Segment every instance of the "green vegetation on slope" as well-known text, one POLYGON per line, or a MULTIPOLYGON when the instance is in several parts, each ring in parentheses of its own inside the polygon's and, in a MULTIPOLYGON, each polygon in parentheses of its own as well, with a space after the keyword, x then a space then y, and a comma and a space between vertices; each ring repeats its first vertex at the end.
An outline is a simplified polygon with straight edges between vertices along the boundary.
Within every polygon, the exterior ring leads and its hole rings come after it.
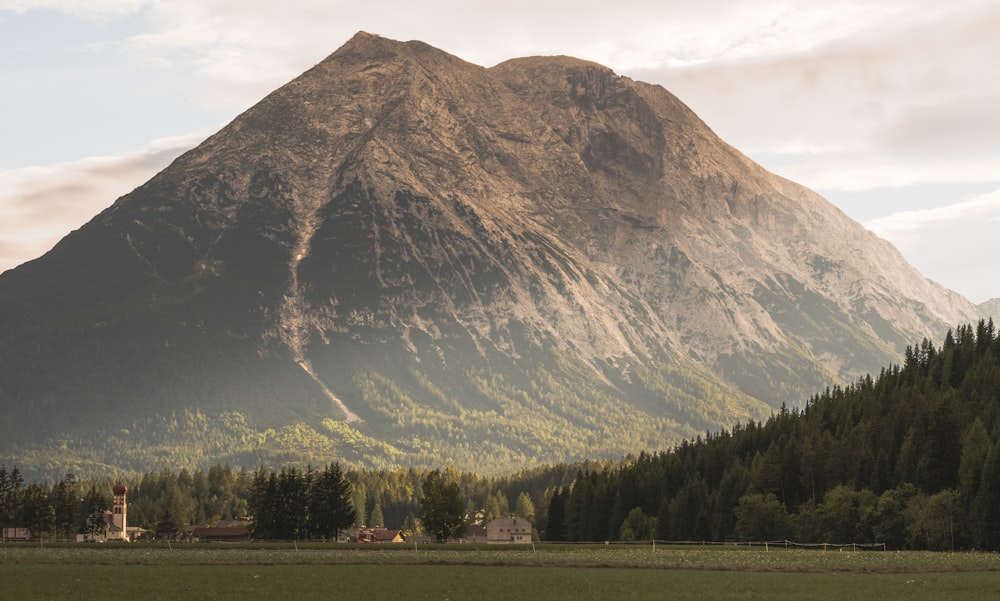
POLYGON ((763 423, 753 422, 684 443, 668 453, 641 456, 634 462, 582 473, 550 505, 546 536, 551 540, 594 540, 642 537, 672 540, 798 540, 841 543, 885 542, 892 548, 957 548, 1000 549, 1000 343, 992 323, 980 322, 977 327, 963 326, 948 334, 940 349, 928 341, 907 350, 904 364, 883 370, 877 378, 866 377, 845 388, 836 387, 812 398, 803 410, 781 410, 763 423))
MULTIPOLYGON (((1000 341, 992 321, 949 332, 940 349, 928 341, 907 350, 904 364, 884 369, 877 378, 866 377, 845 388, 836 387, 813 397, 802 410, 781 410, 763 422, 753 421, 683 442, 671 450, 613 462, 582 464, 566 463, 498 476, 484 476, 450 467, 445 475, 458 484, 469 513, 482 509, 486 517, 513 514, 532 519, 544 540, 596 541, 639 540, 794 540, 837 543, 884 543, 891 548, 946 549, 969 548, 1000 550, 1000 341)), ((158 524, 166 512, 187 525, 246 515, 250 476, 247 470, 215 466, 209 470, 151 472, 127 479, 137 525, 158 524)), ((359 521, 416 530, 426 469, 350 469, 351 496, 359 521)), ((362 450, 370 447, 343 424, 330 422, 324 431, 291 428, 266 435, 305 445, 325 462, 337 452, 323 441, 334 435, 362 450)), ((65 480, 32 493, 39 499, 51 498, 54 512, 59 512, 58 498, 78 498, 89 486, 109 491, 108 481, 79 483, 79 494, 64 494, 65 480)), ((208 419, 195 414, 178 423, 177 434, 209 433, 208 419)), ((301 453, 282 456, 276 444, 272 466, 301 459, 301 453)), ((52 525, 72 522, 72 511, 52 525)), ((16 523, 15 516, 8 513, 4 523, 16 523)), ((392 382, 375 385, 389 391, 392 382)))
MULTIPOLYGON (((433 468, 444 465, 491 474, 508 473, 537 464, 539 457, 550 463, 620 458, 639 449, 664 450, 705 430, 767 415, 767 405, 727 389, 691 366, 664 363, 652 368, 632 359, 590 366, 555 343, 542 345, 524 341, 525 355, 516 362, 498 353, 481 354, 468 339, 442 357, 414 356, 387 343, 375 346, 346 343, 314 359, 322 378, 364 422, 345 423, 331 407, 304 410, 290 423, 262 416, 279 414, 278 406, 299 406, 276 395, 284 382, 294 381, 283 369, 259 375, 224 394, 246 390, 247 407, 201 409, 196 402, 166 414, 146 408, 149 398, 137 403, 134 410, 110 416, 107 408, 94 407, 97 423, 83 415, 77 425, 41 444, 19 446, 0 455, 0 463, 15 464, 33 478, 55 480, 70 472, 87 478, 118 470, 131 474, 148 470, 206 469, 221 462, 251 468, 261 465, 321 465, 332 460, 355 469, 433 468), (258 380, 269 380, 266 387, 255 389, 258 380)), ((229 380, 220 375, 215 385, 223 388, 229 380)), ((287 390, 302 391, 301 381, 287 390)))

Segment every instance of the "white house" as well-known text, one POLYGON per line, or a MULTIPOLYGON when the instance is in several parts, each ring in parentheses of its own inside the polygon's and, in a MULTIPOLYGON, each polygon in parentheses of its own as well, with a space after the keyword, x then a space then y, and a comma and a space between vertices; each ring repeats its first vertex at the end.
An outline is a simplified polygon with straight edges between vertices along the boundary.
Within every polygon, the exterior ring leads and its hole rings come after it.
POLYGON ((520 518, 496 518, 487 523, 486 527, 488 544, 530 544, 532 541, 532 523, 526 519, 520 518))

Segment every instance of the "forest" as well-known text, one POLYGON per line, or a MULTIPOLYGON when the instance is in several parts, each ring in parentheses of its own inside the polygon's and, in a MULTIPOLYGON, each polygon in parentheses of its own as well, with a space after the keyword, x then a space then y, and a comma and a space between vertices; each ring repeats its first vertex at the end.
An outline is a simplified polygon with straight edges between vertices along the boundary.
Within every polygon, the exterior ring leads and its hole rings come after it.
MULTIPOLYGON (((890 549, 1000 549, 1000 341, 992 320, 951 330, 939 346, 927 340, 906 350, 903 363, 812 396, 801 408, 783 408, 764 421, 750 421, 682 443, 667 451, 640 454, 615 461, 549 465, 502 476, 484 476, 448 468, 434 472, 459 488, 469 524, 509 515, 531 519, 542 541, 662 540, 667 541, 793 541, 842 544, 884 543, 890 549)), ((146 527, 155 536, 170 536, 190 525, 243 517, 265 520, 253 492, 275 472, 219 465, 206 470, 150 472, 125 479, 129 489, 129 523, 146 527)), ((28 527, 38 535, 67 538, 86 529, 95 514, 110 506, 111 480, 80 480, 70 475, 56 483, 24 483, 16 467, 0 467, 0 526, 28 527)), ((423 533, 420 519, 427 469, 345 470, 341 492, 358 524, 401 528, 409 535, 423 533)))

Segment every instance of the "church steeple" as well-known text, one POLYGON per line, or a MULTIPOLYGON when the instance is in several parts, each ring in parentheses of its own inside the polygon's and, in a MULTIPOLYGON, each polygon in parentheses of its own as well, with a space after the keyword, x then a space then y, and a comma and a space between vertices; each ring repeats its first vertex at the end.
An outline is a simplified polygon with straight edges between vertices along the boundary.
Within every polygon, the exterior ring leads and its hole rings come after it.
POLYGON ((127 531, 127 506, 126 499, 127 487, 123 482, 119 481, 113 486, 112 520, 111 537, 123 540, 128 540, 127 531))

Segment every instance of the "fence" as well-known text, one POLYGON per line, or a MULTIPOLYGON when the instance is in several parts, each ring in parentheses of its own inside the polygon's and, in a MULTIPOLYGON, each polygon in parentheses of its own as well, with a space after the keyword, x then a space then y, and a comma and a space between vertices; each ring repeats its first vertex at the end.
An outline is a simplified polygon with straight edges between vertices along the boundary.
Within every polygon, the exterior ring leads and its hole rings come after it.
POLYGON ((562 541, 558 542, 541 541, 546 544, 593 545, 624 545, 643 546, 652 545, 655 549, 656 545, 665 546, 704 546, 733 547, 759 547, 769 550, 773 548, 792 549, 838 550, 865 551, 887 551, 887 543, 802 543, 788 540, 768 541, 685 541, 653 539, 655 540, 629 541, 562 541))

